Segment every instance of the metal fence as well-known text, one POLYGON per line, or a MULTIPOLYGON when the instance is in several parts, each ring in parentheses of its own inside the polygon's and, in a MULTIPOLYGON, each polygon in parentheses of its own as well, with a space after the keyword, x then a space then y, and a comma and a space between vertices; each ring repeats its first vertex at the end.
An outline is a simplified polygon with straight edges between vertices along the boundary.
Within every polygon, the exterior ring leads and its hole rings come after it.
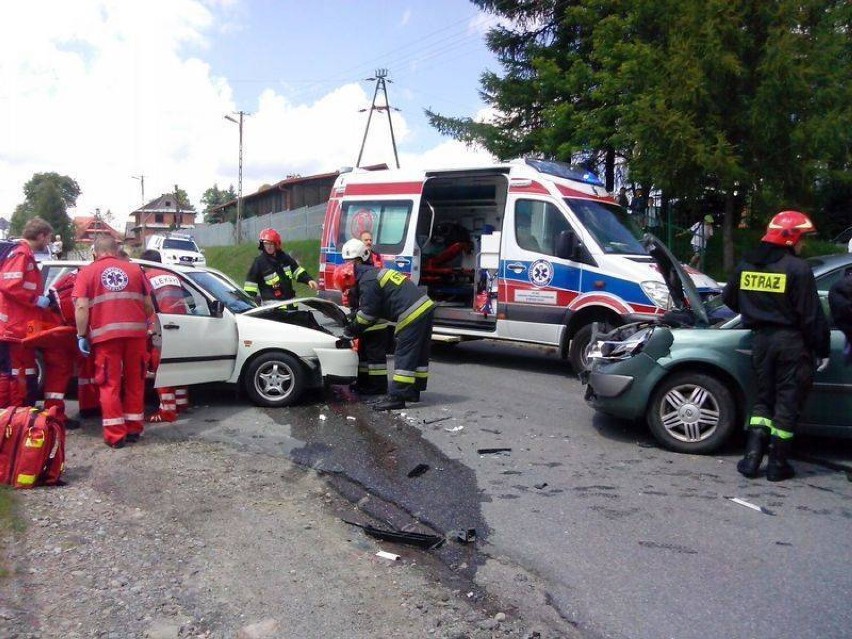
MULTIPOLYGON (((325 203, 318 205, 242 219, 241 232, 243 242, 256 240, 263 229, 272 228, 278 231, 284 240, 294 240, 321 239, 322 229, 326 207, 325 203)), ((201 247, 222 246, 229 246, 237 243, 234 223, 227 222, 215 224, 197 224, 190 233, 201 247)))

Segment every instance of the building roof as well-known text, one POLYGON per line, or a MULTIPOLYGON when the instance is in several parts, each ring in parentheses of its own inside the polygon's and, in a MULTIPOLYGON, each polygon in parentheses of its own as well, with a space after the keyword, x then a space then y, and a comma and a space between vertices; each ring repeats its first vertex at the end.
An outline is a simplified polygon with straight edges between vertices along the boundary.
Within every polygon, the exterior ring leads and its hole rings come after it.
POLYGON ((101 219, 91 216, 81 216, 72 218, 75 230, 75 242, 91 242, 92 238, 88 235, 103 233, 107 233, 119 241, 123 241, 122 235, 107 223, 101 219))
POLYGON ((152 200, 143 206, 131 212, 131 215, 144 212, 147 213, 176 213, 196 215, 197 212, 192 208, 182 207, 178 210, 175 205, 176 199, 174 193, 166 193, 152 200))

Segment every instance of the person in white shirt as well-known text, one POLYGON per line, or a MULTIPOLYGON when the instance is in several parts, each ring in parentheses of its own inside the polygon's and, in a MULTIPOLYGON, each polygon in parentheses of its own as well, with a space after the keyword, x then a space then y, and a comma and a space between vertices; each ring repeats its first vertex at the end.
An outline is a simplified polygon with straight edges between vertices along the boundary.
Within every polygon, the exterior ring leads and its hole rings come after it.
POLYGON ((49 249, 52 259, 61 259, 63 251, 63 244, 62 240, 61 235, 57 234, 54 241, 50 244, 49 249))

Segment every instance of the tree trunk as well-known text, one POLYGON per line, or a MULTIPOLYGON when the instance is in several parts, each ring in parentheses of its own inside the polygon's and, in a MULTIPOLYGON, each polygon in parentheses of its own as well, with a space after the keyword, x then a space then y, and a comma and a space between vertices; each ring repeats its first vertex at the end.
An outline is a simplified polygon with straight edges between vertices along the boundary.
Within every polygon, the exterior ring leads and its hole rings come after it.
POLYGON ((614 147, 607 147, 605 151, 605 186, 607 191, 611 193, 615 191, 615 163, 616 155, 614 147))
POLYGON ((733 269, 735 265, 735 257, 733 233, 735 225, 735 197, 733 191, 728 191, 725 200, 725 209, 723 223, 723 266, 726 277, 733 269))

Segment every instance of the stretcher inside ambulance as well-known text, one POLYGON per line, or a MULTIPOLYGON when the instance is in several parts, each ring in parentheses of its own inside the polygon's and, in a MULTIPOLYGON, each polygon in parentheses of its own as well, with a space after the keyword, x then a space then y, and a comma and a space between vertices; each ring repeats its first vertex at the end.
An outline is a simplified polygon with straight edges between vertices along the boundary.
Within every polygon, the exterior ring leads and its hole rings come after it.
MULTIPOLYGON (((355 171, 342 174, 334 185, 326 214, 320 260, 320 295, 339 301, 339 292, 333 290, 333 270, 343 262, 339 251, 344 242, 368 230, 374 237, 374 250, 381 254, 386 267, 405 273, 437 302, 433 336, 440 340, 492 338, 557 346, 577 370, 583 370, 594 321, 609 327, 662 315, 671 305, 669 293, 654 263, 639 240, 641 232, 594 175, 560 162, 527 159, 479 168, 426 171, 355 171)), ((707 297, 719 293, 716 281, 690 269, 699 291, 707 297)))

